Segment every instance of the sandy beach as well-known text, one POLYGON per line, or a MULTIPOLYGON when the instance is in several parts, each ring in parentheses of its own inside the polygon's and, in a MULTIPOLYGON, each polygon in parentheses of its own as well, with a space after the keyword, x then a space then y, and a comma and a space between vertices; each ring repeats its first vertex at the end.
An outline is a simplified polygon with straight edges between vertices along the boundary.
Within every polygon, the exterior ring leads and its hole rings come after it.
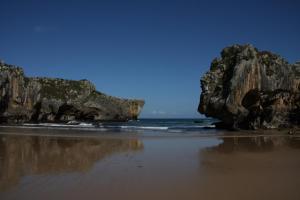
POLYGON ((50 131, 35 130, 1 132, 0 137, 0 199, 26 199, 31 200, 46 199, 157 199, 275 199, 299 199, 300 170, 300 138, 296 136, 271 135, 267 136, 260 136, 233 134, 225 136, 221 134, 199 135, 170 135, 166 136, 130 134, 76 134, 70 135, 70 131, 57 131, 51 136, 50 131))
POLYGON ((112 0, 108 1, 60 0, 0 0, 1 43, 0 54, 0 200, 300 200, 300 11, 300 0, 241 1, 153 0, 112 0))

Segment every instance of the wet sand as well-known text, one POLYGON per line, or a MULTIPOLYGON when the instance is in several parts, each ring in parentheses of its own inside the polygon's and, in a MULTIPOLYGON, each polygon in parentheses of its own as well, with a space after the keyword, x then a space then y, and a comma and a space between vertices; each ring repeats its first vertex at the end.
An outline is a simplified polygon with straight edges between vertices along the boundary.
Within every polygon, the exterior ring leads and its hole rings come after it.
POLYGON ((300 138, 296 136, 282 136, 278 135, 260 136, 235 136, 239 133, 226 136, 212 134, 211 136, 192 135, 160 136, 148 136, 136 134, 127 135, 117 134, 113 135, 101 134, 86 135, 82 134, 62 134, 55 132, 52 137, 48 132, 39 134, 39 130, 25 133, 12 132, 0 134, 0 200, 13 199, 43 200, 52 199, 132 199, 190 199, 228 199, 232 200, 239 199, 278 199, 300 200, 300 192, 298 188, 300 184, 300 138))

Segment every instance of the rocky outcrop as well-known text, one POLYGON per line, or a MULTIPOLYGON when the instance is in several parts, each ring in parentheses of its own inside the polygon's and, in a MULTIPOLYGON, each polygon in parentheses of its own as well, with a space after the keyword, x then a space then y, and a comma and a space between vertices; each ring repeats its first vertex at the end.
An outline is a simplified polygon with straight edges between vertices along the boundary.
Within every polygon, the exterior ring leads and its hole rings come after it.
POLYGON ((300 63, 290 64, 284 59, 278 55, 265 51, 260 51, 250 45, 236 45, 225 48, 221 53, 221 57, 213 60, 210 67, 210 71, 203 76, 201 80, 201 86, 202 90, 198 111, 209 117, 213 117, 219 119, 218 127, 250 129, 265 128, 287 128, 300 126, 300 63))
POLYGON ((90 121, 124 121, 137 118, 144 104, 144 100, 135 100, 123 99, 109 96, 97 91, 92 83, 87 80, 82 80, 78 81, 61 79, 45 78, 30 78, 25 76, 22 68, 0 62, 0 123, 20 123, 32 121, 33 122, 67 122, 71 120, 90 121))

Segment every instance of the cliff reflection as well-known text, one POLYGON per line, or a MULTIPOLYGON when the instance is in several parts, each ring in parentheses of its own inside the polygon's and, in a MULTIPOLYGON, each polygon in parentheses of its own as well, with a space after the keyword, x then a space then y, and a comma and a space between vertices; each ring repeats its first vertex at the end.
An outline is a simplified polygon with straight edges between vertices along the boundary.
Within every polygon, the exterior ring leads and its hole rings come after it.
POLYGON ((300 138, 294 137, 278 137, 262 136, 260 137, 240 137, 222 138, 222 142, 218 145, 200 150, 200 169, 202 175, 199 190, 204 199, 270 199, 274 200, 285 199, 299 199, 300 194, 298 188, 300 181, 300 173, 298 173, 300 165, 300 138), (217 189, 218 193, 215 192, 217 189))
POLYGON ((5 190, 18 183, 21 177, 26 175, 58 173, 75 172, 82 172, 87 171, 98 161, 113 154, 125 152, 143 150, 143 144, 138 139, 115 139, 81 138, 56 137, 34 136, 12 136, 0 135, 0 190, 5 190))
POLYGON ((269 136, 257 136, 253 137, 226 137, 222 138, 222 143, 216 146, 205 149, 211 152, 227 153, 242 152, 266 152, 271 151, 282 148, 296 148, 300 149, 300 138, 296 137, 287 137, 281 136, 283 137, 269 136))

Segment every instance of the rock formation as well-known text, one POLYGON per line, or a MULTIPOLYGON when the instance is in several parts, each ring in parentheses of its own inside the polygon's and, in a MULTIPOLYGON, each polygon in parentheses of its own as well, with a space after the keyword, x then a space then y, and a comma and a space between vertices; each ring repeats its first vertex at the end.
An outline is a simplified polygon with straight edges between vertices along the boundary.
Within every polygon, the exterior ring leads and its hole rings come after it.
POLYGON ((87 80, 82 80, 78 81, 70 80, 47 78, 30 78, 25 76, 22 68, 0 62, 0 123, 20 123, 32 121, 33 122, 67 122, 71 120, 90 121, 124 121, 137 118, 144 104, 144 100, 131 100, 118 98, 106 95, 100 92, 96 91, 95 86, 87 80))
POLYGON ((290 64, 284 59, 278 55, 265 51, 260 51, 250 45, 236 45, 223 49, 221 53, 221 58, 217 58, 212 61, 209 72, 204 75, 201 80, 201 85, 202 91, 198 111, 209 117, 213 117, 220 120, 216 127, 249 129, 266 128, 288 128, 300 126, 300 63, 290 64))

